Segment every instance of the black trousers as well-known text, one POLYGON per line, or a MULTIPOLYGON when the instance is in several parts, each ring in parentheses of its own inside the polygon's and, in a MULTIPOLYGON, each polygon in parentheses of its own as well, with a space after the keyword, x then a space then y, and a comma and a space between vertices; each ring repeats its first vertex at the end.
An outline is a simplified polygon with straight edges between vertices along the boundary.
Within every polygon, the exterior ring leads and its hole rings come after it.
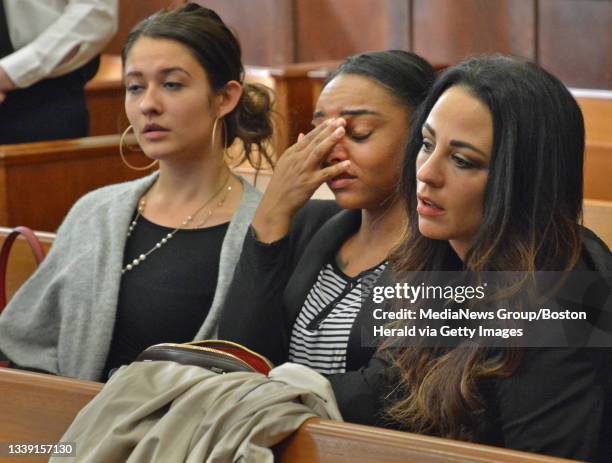
POLYGON ((13 91, 7 93, 6 98, 0 105, 0 144, 9 144, 83 137, 87 136, 89 128, 89 114, 87 109, 84 88, 86 81, 80 72, 74 72, 61 77, 43 80, 30 87, 13 91))

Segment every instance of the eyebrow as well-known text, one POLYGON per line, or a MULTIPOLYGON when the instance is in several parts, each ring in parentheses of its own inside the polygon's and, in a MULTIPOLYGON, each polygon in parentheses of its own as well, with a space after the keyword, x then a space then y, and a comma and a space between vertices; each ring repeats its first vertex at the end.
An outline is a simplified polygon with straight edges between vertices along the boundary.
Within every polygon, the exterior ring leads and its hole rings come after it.
MULTIPOLYGON (((463 141, 457 140, 451 140, 450 143, 451 146, 461 148, 466 148, 474 151, 480 154, 486 158, 488 158, 488 155, 473 145, 469 143, 463 141)), ((436 133, 434 129, 426 122, 422 125, 426 129, 435 137, 436 133)))
MULTIPOLYGON (((176 66, 174 67, 164 68, 157 72, 162 75, 165 76, 174 72, 181 72, 185 74, 190 77, 192 77, 190 73, 183 68, 181 67, 176 66)), ((124 78, 131 77, 142 77, 143 75, 144 74, 140 71, 131 71, 127 73, 126 73, 124 77, 124 78)))
MULTIPOLYGON (((382 116, 382 114, 376 111, 365 109, 351 109, 347 110, 344 110, 339 113, 339 116, 347 116, 354 117, 366 115, 377 116, 382 116)), ((324 117, 324 112, 320 110, 313 112, 313 119, 317 119, 323 117, 324 117)))

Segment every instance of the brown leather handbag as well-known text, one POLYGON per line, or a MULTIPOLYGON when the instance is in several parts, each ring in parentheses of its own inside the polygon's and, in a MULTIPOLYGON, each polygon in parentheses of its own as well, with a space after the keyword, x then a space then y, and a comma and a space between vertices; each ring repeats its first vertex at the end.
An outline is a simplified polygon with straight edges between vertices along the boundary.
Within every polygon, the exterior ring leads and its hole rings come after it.
POLYGON ((30 228, 23 226, 17 226, 7 236, 0 250, 0 314, 4 309, 7 303, 6 296, 6 280, 8 261, 11 249, 14 242, 18 235, 22 234, 30 246, 36 260, 37 265, 41 263, 45 256, 44 250, 40 242, 34 233, 30 228))
POLYGON ((221 340, 205 340, 181 344, 173 343, 165 343, 154 345, 148 348, 139 355, 136 361, 173 361, 185 365, 199 366, 218 373, 241 372, 257 372, 267 375, 273 366, 267 358, 237 343, 221 340))

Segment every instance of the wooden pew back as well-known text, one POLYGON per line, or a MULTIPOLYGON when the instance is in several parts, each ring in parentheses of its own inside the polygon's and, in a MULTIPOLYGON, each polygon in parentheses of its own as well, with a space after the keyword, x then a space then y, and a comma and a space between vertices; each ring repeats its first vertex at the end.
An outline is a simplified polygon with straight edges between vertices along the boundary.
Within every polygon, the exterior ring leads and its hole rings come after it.
MULTIPOLYGON (((608 142, 587 142, 584 155, 584 198, 612 201, 612 141, 608 142)), ((610 131, 612 135, 612 125, 610 131)))
POLYGON ((606 90, 571 89, 572 92, 582 110, 585 124, 585 131, 587 143, 593 142, 612 143, 612 91, 606 90))
POLYGON ((595 232, 612 250, 612 201, 606 201, 585 199, 583 205, 583 225, 595 232))
MULTIPOLYGON (((100 187, 141 177, 154 170, 136 171, 130 169, 121 162, 119 155, 119 136, 114 135, 76 139, 0 146, 0 226, 14 227, 20 225, 25 225, 35 230, 55 231, 73 204, 86 193, 100 187)), ((130 164, 142 166, 150 161, 140 152, 126 149, 125 154, 130 164)), ((249 166, 239 166, 233 170, 253 181, 255 179, 254 170, 249 166)), ((271 170, 258 173, 256 184, 262 190, 269 180, 271 170)), ((134 137, 128 136, 125 141, 132 144, 134 137)))
POLYGON ((85 85, 85 93, 90 123, 89 136, 114 135, 122 133, 129 125, 125 112, 124 104, 125 90, 122 79, 122 67, 120 55, 102 54, 97 74, 85 85))
MULTIPOLYGON (((147 172, 131 170, 122 163, 119 156, 119 135, 111 135, 76 139, 0 146, 0 226, 10 226, 25 225, 36 230, 55 231, 74 202, 89 191, 110 184, 135 179, 147 174, 147 172)), ((133 165, 141 165, 146 161, 142 153, 126 150, 126 157, 133 165)))
MULTIPOLYGON (((372 462, 407 463, 559 463, 570 461, 502 449, 363 426, 317 419, 312 419, 303 424, 300 429, 274 449, 280 463, 314 463, 323 462, 346 463, 368 463, 372 462)), ((0 422, 0 442, 57 442, 81 408, 87 404, 101 389, 103 384, 0 368, 0 408, 3 412, 3 418, 0 422)), ((44 458, 20 457, 19 461, 26 463, 44 461, 44 458)))
POLYGON ((604 90, 576 89, 570 89, 581 109, 584 117, 586 142, 584 171, 585 185, 584 191, 585 197, 594 199, 612 201, 612 91, 604 90))

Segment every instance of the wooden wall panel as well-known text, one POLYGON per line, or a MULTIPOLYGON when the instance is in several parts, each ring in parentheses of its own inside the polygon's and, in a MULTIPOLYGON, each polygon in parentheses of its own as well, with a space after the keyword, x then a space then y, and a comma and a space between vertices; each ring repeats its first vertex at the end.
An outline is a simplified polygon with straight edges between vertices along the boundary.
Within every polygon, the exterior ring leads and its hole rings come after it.
MULTIPOLYGON (((192 0, 217 11, 237 33, 242 41, 244 64, 260 66, 274 66, 304 62, 340 60, 353 53, 392 48, 411 50, 438 64, 453 64, 471 55, 496 52, 520 56, 534 60, 556 74, 568 85, 577 87, 612 89, 612 1, 596 0, 192 0)), ((129 31, 137 21, 165 6, 182 3, 187 0, 120 0, 120 25, 118 34, 107 48, 106 53, 119 53, 129 31)))
POLYGON ((197 0, 196 3, 210 8, 217 12, 221 17, 237 34, 240 40, 243 52, 243 60, 244 64, 270 66, 295 62, 294 55, 293 4, 293 0, 197 0))
POLYGON ((590 0, 539 0, 539 18, 538 22, 539 38, 538 54, 540 64, 570 86, 588 88, 612 89, 612 1, 590 0))
MULTIPOLYGON (((210 8, 217 12, 222 18, 237 34, 240 39, 243 50, 243 63, 257 65, 274 65, 290 63, 294 62, 293 0, 193 0, 193 2, 210 8)), ((119 54, 130 30, 143 18, 165 7, 183 4, 186 0, 120 0, 120 9, 119 28, 118 32, 104 52, 110 54, 119 54)))
POLYGON ((409 24, 410 0, 295 0, 296 33, 296 62, 331 60, 338 60, 354 53, 392 48, 409 49, 409 24))
POLYGON ((440 63, 455 64, 470 55, 496 52, 520 56, 531 59, 535 59, 535 0, 413 0, 412 16, 413 20, 412 50, 433 62, 440 63))
POLYGON ((117 33, 105 49, 103 53, 112 54, 120 54, 126 39, 131 29, 141 20, 159 10, 181 0, 119 0, 119 24, 117 33))

